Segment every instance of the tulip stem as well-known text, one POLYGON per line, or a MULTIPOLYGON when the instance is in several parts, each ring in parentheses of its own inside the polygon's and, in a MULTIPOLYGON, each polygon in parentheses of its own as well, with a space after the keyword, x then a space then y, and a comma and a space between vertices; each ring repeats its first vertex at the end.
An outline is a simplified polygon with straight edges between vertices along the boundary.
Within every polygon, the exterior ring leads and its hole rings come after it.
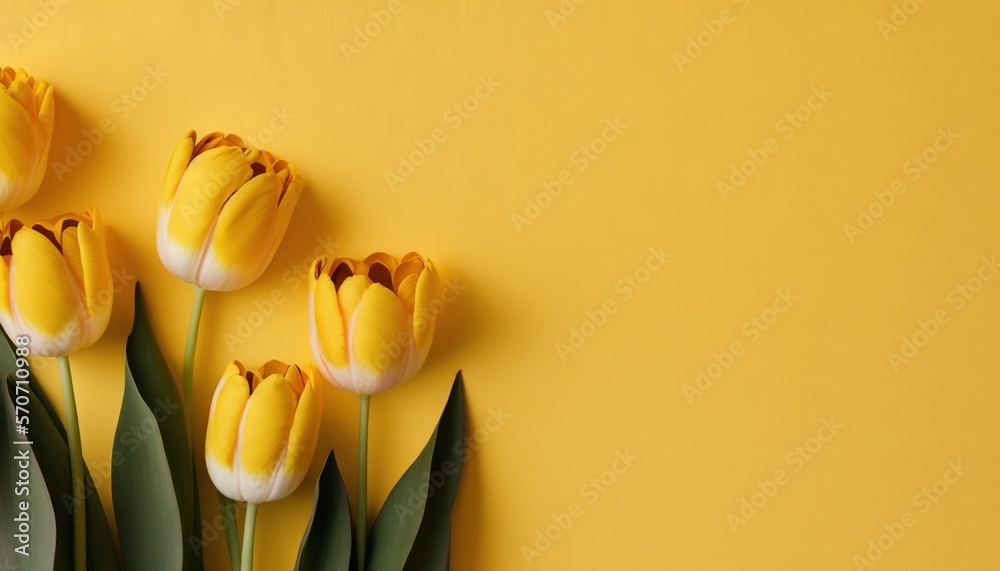
MULTIPOLYGON (((206 295, 206 290, 196 286, 194 293, 185 349, 183 369, 184 397, 186 428, 189 444, 193 458, 194 454, 194 444, 193 421, 194 414, 193 401, 193 375, 194 363, 201 317, 206 295)), ((220 493, 218 496, 225 537, 230 560, 230 569, 236 571, 241 566, 239 539, 235 521, 236 513, 234 502, 220 493)))
POLYGON ((185 410, 189 442, 193 443, 193 400, 192 393, 194 360, 201 316, 205 298, 206 290, 196 286, 195 289, 185 349, 183 374, 185 410))
POLYGON ((253 503, 247 503, 246 517, 244 530, 242 562, 241 571, 252 571, 253 566, 254 546, 254 541, 257 511, 258 505, 253 503))
POLYGON ((84 500, 85 496, 84 471, 84 464, 82 454, 82 447, 76 403, 69 360, 68 356, 58 356, 58 361, 62 383, 71 471, 73 496, 74 561, 76 571, 86 571, 87 567, 86 543, 86 516, 84 500))
POLYGON ((360 398, 359 425, 358 466, 357 485, 357 509, 356 532, 358 564, 358 571, 365 571, 367 528, 367 471, 368 437, 369 414, 371 395, 362 394, 360 398))
POLYGON ((223 522, 223 530, 225 537, 231 565, 230 570, 235 571, 240 568, 241 562, 240 544, 236 520, 237 510, 236 504, 233 500, 219 492, 218 498, 220 506, 220 511, 223 522))

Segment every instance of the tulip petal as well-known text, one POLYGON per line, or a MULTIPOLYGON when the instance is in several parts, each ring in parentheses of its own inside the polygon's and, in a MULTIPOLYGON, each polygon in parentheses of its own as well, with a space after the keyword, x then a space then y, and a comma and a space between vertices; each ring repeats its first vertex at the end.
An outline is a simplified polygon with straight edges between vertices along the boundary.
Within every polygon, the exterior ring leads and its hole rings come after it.
POLYGON ((364 293, 372 283, 370 279, 365 275, 355 275, 345 279, 337 290, 337 297, 343 322, 345 326, 345 330, 349 327, 358 306, 364 293))
POLYGON ((281 375, 288 378, 287 374, 286 374, 291 367, 278 360, 273 359, 268 361, 258 369, 259 373, 265 378, 275 374, 281 375))
MULTIPOLYGON (((89 317, 109 313, 113 298, 113 285, 110 267, 103 236, 103 229, 100 217, 96 210, 92 210, 93 226, 81 222, 77 228, 84 285, 83 292, 89 317)), ((103 332, 105 326, 101 326, 98 335, 103 332)))
POLYGON ((196 132, 192 130, 187 133, 175 146, 163 182, 161 195, 163 205, 169 204, 174 197, 185 172, 191 160, 196 138, 196 132))
POLYGON ((408 359, 408 323, 402 304, 392 291, 379 284, 372 284, 365 291, 350 327, 350 341, 352 361, 352 369, 355 374, 355 382, 360 385, 375 382, 379 384, 373 392, 389 388, 383 384, 387 382, 394 384, 400 379, 385 379, 386 374, 399 369, 408 359))
POLYGON ((397 287, 397 295, 403 305, 406 314, 412 318, 416 301, 416 289, 419 277, 417 274, 411 274, 404 279, 397 287))
POLYGON ((253 173, 239 147, 221 146, 202 152, 191 161, 179 185, 167 225, 166 232, 171 242, 190 251, 200 252, 208 239, 223 205, 233 193, 250 179, 253 173))
POLYGON ((337 368, 346 368, 348 364, 348 352, 345 326, 338 303, 338 295, 329 276, 322 274, 317 278, 312 294, 313 308, 313 316, 315 331, 324 358, 337 368))
POLYGON ((68 333, 73 328, 79 328, 80 294, 74 284, 74 280, 62 256, 50 239, 32 228, 22 228, 12 239, 13 298, 20 324, 27 330, 32 328, 34 334, 42 338, 32 338, 34 352, 42 356, 52 356, 70 353, 78 339, 68 333))
POLYGON ((298 175, 294 175, 291 181, 286 184, 285 189, 279 201, 274 227, 271 233, 272 241, 266 257, 265 265, 270 263, 282 241, 293 214, 295 208, 303 189, 303 185, 298 175))
POLYGON ((310 465, 315 449, 322 418, 322 404, 323 398, 321 386, 317 383, 317 375, 315 371, 310 371, 295 413, 292 427, 289 436, 287 453, 284 463, 284 469, 287 473, 304 475, 310 465))
POLYGON ((37 114, 37 108, 35 103, 34 94, 32 87, 22 80, 16 80, 6 89, 6 94, 14 100, 22 109, 27 117, 31 118, 33 121, 37 114))
POLYGON ((211 406, 206 436, 206 452, 210 454, 218 464, 228 470, 233 468, 236 457, 240 425, 251 393, 246 379, 241 374, 234 374, 227 368, 227 375, 218 387, 211 406))
POLYGON ((298 398, 301 399, 302 394, 306 384, 307 379, 304 378, 301 370, 298 366, 292 365, 290 366, 286 366, 283 372, 283 376, 289 383, 298 398))
POLYGON ((35 165, 35 129, 30 119, 18 102, 11 98, 0 94, 0 210, 6 210, 18 206, 25 200, 24 196, 33 194, 36 188, 31 187, 33 172, 35 165))
POLYGON ((419 276, 425 266, 423 259, 419 258, 412 258, 402 262, 398 265, 393 273, 393 277, 394 291, 399 292, 399 287, 406 278, 410 276, 419 276))
POLYGON ((45 170, 44 166, 47 162, 52 136, 55 114, 55 107, 54 88, 40 81, 35 87, 35 99, 38 104, 37 115, 38 138, 36 142, 36 162, 37 180, 35 184, 36 189, 40 183, 45 170))
MULTIPOLYGON (((426 266, 418 279, 416 288, 413 318, 414 338, 418 354, 426 358, 433 336, 437 313, 432 304, 439 299, 439 281, 436 268, 430 260, 425 261, 426 266)), ((420 358, 418 368, 424 360, 420 358)))
POLYGON ((77 226, 73 226, 66 229, 62 234, 61 239, 62 255, 78 287, 81 292, 85 290, 83 265, 81 257, 77 226))
POLYGON ((225 291, 244 287, 261 275, 269 261, 267 257, 273 237, 280 188, 275 174, 264 174, 255 177, 233 193, 222 209, 213 232, 210 246, 198 274, 198 283, 201 287, 212 290, 225 291))
POLYGON ((244 417, 241 436, 241 443, 239 452, 242 488, 249 498, 252 490, 267 486, 272 475, 284 455, 293 422, 297 399, 287 380, 276 374, 265 379, 252 393, 244 417))

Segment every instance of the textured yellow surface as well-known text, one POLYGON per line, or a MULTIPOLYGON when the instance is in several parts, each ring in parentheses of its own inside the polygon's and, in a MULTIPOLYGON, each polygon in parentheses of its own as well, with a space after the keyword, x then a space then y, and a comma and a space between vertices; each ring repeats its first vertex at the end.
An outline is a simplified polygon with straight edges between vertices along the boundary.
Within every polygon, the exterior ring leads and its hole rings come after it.
MULTIPOLYGON (((131 282, 138 277, 151 301, 155 331, 178 377, 192 288, 163 270, 155 251, 154 228, 160 185, 174 144, 189 129, 235 132, 293 163, 307 185, 284 242, 263 278, 245 290, 208 297, 197 361, 196 425, 202 436, 213 387, 228 360, 308 362, 305 268, 317 253, 362 257, 375 250, 429 255, 452 290, 428 362, 416 379, 373 399, 370 491, 375 509, 429 435, 457 368, 466 374, 471 452, 455 511, 453 569, 467 571, 650 569, 993 569, 998 568, 1000 319, 998 161, 998 9, 990 1, 758 2, 435 2, 287 3, 240 0, 111 3, 5 2, 0 59, 56 86, 57 117, 48 173, 37 197, 12 215, 38 219, 93 203, 102 210, 119 293, 108 333, 98 344, 74 357, 85 453, 110 512, 107 468, 123 385, 122 354, 131 314, 131 282)), ((287 500, 260 509, 256 568, 291 569, 324 453, 334 447, 353 491, 357 398, 330 386, 318 451, 303 487, 287 500)), ((203 465, 200 481, 206 520, 218 513, 203 465)), ((55 363, 37 362, 46 389, 59 394, 55 363)), ((208 569, 226 568, 219 539, 209 547, 208 569)))

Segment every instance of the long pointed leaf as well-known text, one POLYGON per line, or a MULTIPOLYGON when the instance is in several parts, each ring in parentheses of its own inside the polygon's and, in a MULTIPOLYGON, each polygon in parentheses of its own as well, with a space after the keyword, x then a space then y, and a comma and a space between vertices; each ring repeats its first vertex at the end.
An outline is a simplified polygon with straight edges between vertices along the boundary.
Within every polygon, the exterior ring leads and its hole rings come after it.
POLYGON ((301 544, 296 564, 295 571, 348 571, 355 568, 356 563, 353 556, 353 535, 348 494, 337 464, 334 452, 331 450, 316 487, 314 509, 301 544))
POLYGON ((458 491, 465 451, 465 424, 463 382, 460 371, 454 383, 449 401, 440 420, 429 482, 431 486, 419 531, 403 571, 427 571, 434 570, 447 571, 449 564, 451 537, 451 513, 458 491))
POLYGON ((137 388, 131 372, 126 363, 126 385, 114 445, 114 455, 119 461, 114 467, 112 482, 113 501, 119 533, 125 571, 177 571, 183 569, 184 538, 177 500, 170 474, 170 469, 156 417, 143 400, 137 388))
POLYGON ((148 318, 146 304, 138 283, 135 289, 135 306, 133 328, 126 342, 126 359, 138 392, 148 409, 154 414, 169 467, 170 477, 177 500, 182 526, 184 553, 184 571, 200 571, 202 567, 202 552, 200 540, 200 524, 196 500, 194 465, 180 395, 169 368, 153 334, 148 318))
POLYGON ((439 422, 425 448, 392 490, 377 517, 369 536, 368 571, 446 571, 448 567, 452 508, 457 492, 464 452, 465 426, 463 384, 462 376, 460 371, 454 382, 450 395, 439 422))

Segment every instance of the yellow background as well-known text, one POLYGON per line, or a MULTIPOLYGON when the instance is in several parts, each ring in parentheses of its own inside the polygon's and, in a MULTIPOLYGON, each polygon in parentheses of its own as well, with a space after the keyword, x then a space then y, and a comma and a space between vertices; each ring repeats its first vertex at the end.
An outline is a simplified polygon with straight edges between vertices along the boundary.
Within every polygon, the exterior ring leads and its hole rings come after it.
MULTIPOLYGON (((70 2, 17 46, 11 41, 42 8, 34 1, 5 2, 1 64, 24 68, 57 86, 57 121, 47 177, 35 200, 10 215, 32 219, 96 204, 107 220, 112 267, 139 279, 153 306, 153 329, 178 377, 192 288, 163 270, 155 250, 154 229, 160 183, 172 147, 188 128, 253 136, 278 125, 266 148, 294 163, 308 185, 284 242, 263 278, 241 292, 209 295, 197 360, 196 424, 202 433, 215 383, 228 359, 309 362, 304 285, 292 286, 318 246, 327 242, 335 256, 419 250, 465 288, 441 316, 433 351, 418 378, 373 400, 370 501, 376 508, 428 437, 457 368, 467 375, 468 429, 485 439, 467 463, 454 516, 453 569, 506 571, 528 567, 522 549, 575 501, 584 513, 532 563, 531 569, 851 569, 888 524, 912 511, 917 523, 874 564, 877 569, 998 569, 1000 282, 989 282, 959 311, 948 293, 977 274, 983 257, 1000 255, 998 183, 998 10, 991 1, 905 3, 911 13, 896 31, 880 31, 879 21, 892 22, 894 2, 600 2, 589 0, 552 26, 559 2, 409 2, 350 59, 343 49, 386 3, 193 2, 70 2), (723 199, 716 184, 772 136, 779 148, 738 191, 723 199), (790 479, 736 534, 726 518, 779 469, 790 479), (887 356, 941 309, 949 319, 911 361, 894 369, 887 356), (448 138, 394 191, 384 176, 439 127, 448 138), (924 515, 911 500, 958 459, 971 469, 924 515), (683 389, 736 341, 745 352, 691 405, 683 389), (106 117, 115 129, 61 182, 52 169, 106 117), (844 427, 797 473, 785 458, 831 418, 844 427), (287 301, 230 351, 223 339, 276 290, 287 301), (844 230, 899 178, 907 190, 852 242, 844 230), (574 181, 520 231, 513 218, 566 168, 574 181), (628 126, 583 173, 572 157, 616 117, 628 126), (617 450, 639 457, 592 505, 580 487, 612 466, 617 450), (960 136, 916 182, 903 169, 947 128, 960 136), (780 288, 801 297, 754 341, 742 327, 770 306, 780 288), (650 247, 663 247, 672 257, 627 299, 618 281, 645 265, 650 247), (561 358, 557 347, 610 299, 616 309, 576 351, 561 358), (458 128, 445 112, 474 95, 481 76, 500 84, 458 128), (675 58, 727 9, 729 23, 680 71, 675 58), (158 67, 168 75, 124 116, 120 100, 158 67), (786 141, 777 122, 795 111, 811 117, 786 141), (813 87, 832 93, 818 109, 803 111, 813 87), (497 431, 485 431, 491 409, 510 416, 497 431), (272 124, 276 109, 295 118, 272 124)), ((109 458, 123 385, 123 344, 131 322, 130 286, 117 295, 110 329, 98 344, 74 357, 85 453, 110 513, 109 458)), ((257 539, 257 569, 290 569, 309 514, 315 481, 327 450, 335 448, 353 491, 357 397, 331 387, 318 451, 304 485, 289 499, 262 507, 257 539)), ((203 514, 209 519, 218 512, 202 465, 203 514)), ((57 397, 56 367, 35 362, 46 388, 57 397)), ((226 569, 221 539, 210 546, 207 569, 226 569)))

